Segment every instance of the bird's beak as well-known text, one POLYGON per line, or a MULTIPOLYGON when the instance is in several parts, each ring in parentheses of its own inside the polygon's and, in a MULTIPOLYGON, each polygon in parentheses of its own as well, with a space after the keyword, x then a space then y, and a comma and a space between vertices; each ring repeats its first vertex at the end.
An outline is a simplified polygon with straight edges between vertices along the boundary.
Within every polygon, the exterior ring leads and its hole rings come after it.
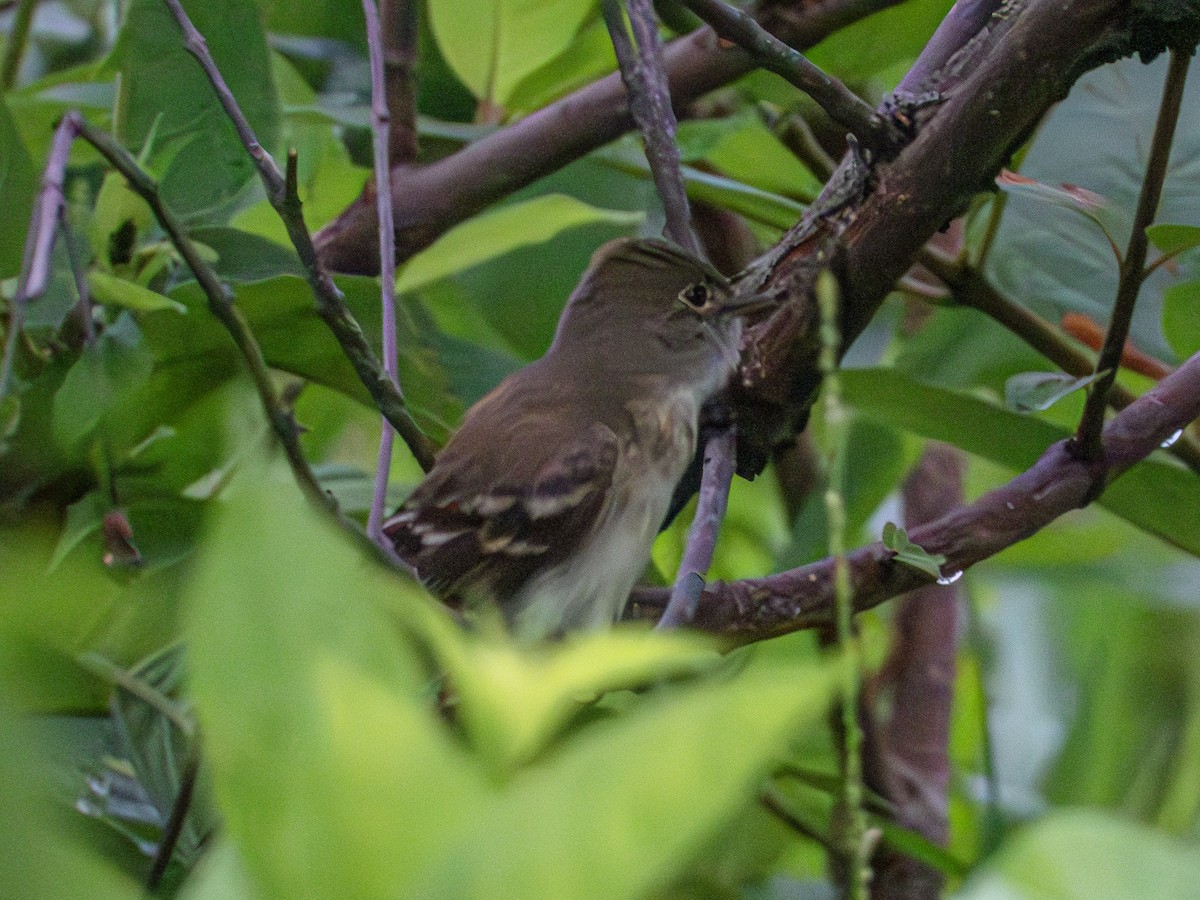
POLYGON ((739 316, 744 317, 774 307, 778 302, 777 297, 771 295, 751 293, 751 294, 739 295, 735 294, 724 301, 721 305, 720 312, 721 316, 739 316))

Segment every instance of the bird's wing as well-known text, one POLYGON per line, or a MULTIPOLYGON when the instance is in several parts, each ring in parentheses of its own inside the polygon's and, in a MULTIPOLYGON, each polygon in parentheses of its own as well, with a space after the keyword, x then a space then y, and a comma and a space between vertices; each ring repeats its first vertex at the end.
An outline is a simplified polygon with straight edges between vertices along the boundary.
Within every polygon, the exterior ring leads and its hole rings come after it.
POLYGON ((610 428, 599 422, 579 422, 566 415, 525 410, 522 415, 501 403, 484 402, 441 454, 433 470, 384 527, 400 555, 413 565, 427 585, 442 596, 470 600, 479 594, 503 601, 521 586, 533 572, 553 565, 571 553, 591 530, 610 500, 613 475, 619 456, 618 440, 610 428), (493 412, 505 410, 504 419, 493 412))

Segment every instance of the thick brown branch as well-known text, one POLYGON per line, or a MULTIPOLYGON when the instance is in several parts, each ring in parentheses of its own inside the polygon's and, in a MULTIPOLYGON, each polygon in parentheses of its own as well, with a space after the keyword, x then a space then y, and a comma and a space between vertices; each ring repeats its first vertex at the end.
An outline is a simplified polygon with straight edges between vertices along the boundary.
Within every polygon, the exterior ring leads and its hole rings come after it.
POLYGON ((760 265, 750 283, 755 290, 775 290, 789 299, 770 321, 756 326, 748 336, 751 355, 744 368, 745 406, 737 418, 743 424, 739 472, 753 475, 769 458, 775 443, 787 439, 804 420, 820 379, 815 350, 817 344, 812 288, 819 270, 831 267, 842 281, 843 329, 848 344, 859 335, 927 239, 963 210, 978 191, 989 189, 998 171, 1053 103, 1064 97, 1075 80, 1086 70, 1133 50, 1134 25, 1128 5, 1114 0, 1072 0, 1044 2, 1033 1, 969 44, 971 59, 955 61, 961 77, 895 162, 875 168, 874 187, 863 202, 851 202, 830 217, 800 223, 760 265))
MULTIPOLYGON (((1088 503, 1098 483, 1108 483, 1151 453, 1179 429, 1200 417, 1200 357, 1199 353, 1111 420, 1103 431, 1103 458, 1091 463, 1077 459, 1066 450, 1066 440, 1053 444, 1033 467, 974 503, 910 531, 910 540, 932 553, 946 556, 943 573, 958 573, 1032 535, 1060 516, 1088 503)), ((702 595, 694 625, 742 643, 802 629, 830 625, 833 616, 834 560, 827 559, 769 577, 728 583, 715 583, 702 595)), ((932 581, 929 576, 896 561, 880 542, 849 554, 855 610, 864 610, 932 581)), ((651 613, 665 603, 666 589, 641 589, 634 595, 636 603, 651 613)))
MULTIPOLYGON (((504 197, 621 136, 633 127, 620 74, 614 73, 435 163, 419 167, 401 167, 394 172, 392 189, 397 201, 397 256, 402 261, 424 247, 444 231, 504 197)), ((752 70, 756 66, 751 56, 738 47, 720 47, 711 29, 703 28, 664 47, 664 63, 676 109, 752 70)), ((335 271, 372 274, 378 271, 375 212, 372 200, 364 195, 315 237, 322 261, 335 271)), ((807 6, 799 13, 767 24, 781 40, 802 51, 844 26, 901 0, 830 0, 807 6)))

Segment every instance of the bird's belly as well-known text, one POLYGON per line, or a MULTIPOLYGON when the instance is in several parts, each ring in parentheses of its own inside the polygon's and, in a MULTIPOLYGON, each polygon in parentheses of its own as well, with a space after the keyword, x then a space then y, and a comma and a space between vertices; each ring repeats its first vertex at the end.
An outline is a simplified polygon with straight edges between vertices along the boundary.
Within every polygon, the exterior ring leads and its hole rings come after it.
POLYGON ((677 397, 661 409, 663 415, 645 420, 655 433, 643 433, 624 450, 610 503, 591 534, 575 554, 535 577, 519 590, 511 603, 514 630, 521 639, 539 639, 569 631, 605 628, 620 616, 632 588, 648 564, 654 540, 670 506, 673 491, 695 453, 697 404, 690 395, 677 397))

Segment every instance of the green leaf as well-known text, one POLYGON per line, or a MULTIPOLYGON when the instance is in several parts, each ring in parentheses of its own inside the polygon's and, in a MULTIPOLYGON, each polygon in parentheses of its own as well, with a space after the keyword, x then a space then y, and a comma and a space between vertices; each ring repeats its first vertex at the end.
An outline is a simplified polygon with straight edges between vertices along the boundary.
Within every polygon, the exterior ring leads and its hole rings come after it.
MULTIPOLYGON (((15 692, 11 684, 0 683, 0 769, 6 774, 0 781, 0 895, 7 897, 87 897, 99 900, 144 897, 144 888, 130 876, 122 874, 101 854, 63 827, 64 819, 46 800, 51 791, 45 761, 50 750, 41 739, 30 716, 20 714, 9 704, 15 692)), ((20 652, 10 634, 0 632, 0 653, 9 658, 20 652)))
MULTIPOLYGON (((152 167, 166 166, 160 173, 163 201, 177 213, 189 218, 213 210, 228 202, 255 173, 254 166, 216 97, 213 88, 185 46, 180 30, 166 5, 156 0, 134 0, 130 6, 111 62, 121 71, 119 108, 124 112, 117 131, 126 145, 139 150, 154 130, 157 136, 149 158, 152 167)), ((204 38, 219 70, 265 148, 274 149, 278 136, 279 112, 266 41, 256 4, 251 0, 185 0, 183 6, 204 38)))
POLYGON ((545 242, 567 229, 599 223, 633 226, 643 219, 640 213, 600 209, 563 194, 550 194, 500 207, 472 218, 451 230, 411 259, 397 275, 396 291, 411 291, 509 252, 519 247, 545 242))
POLYGON ((556 57, 528 74, 513 87, 504 105, 513 113, 528 113, 544 107, 553 101, 600 78, 616 69, 616 58, 606 26, 601 17, 596 16, 583 26, 574 40, 556 57))
POLYGON ((951 7, 951 0, 911 0, 902 7, 886 9, 839 30, 806 53, 819 67, 846 79, 857 82, 872 81, 882 87, 891 87, 907 67, 906 63, 915 59, 951 7))
MULTIPOLYGON (((944 441, 1018 472, 1030 467, 1054 443, 1071 436, 1067 430, 1040 419, 1009 412, 971 395, 922 384, 889 369, 844 370, 842 376, 847 402, 873 417, 932 439, 944 441)), ((1132 467, 1105 490, 1098 503, 1120 517, 1194 555, 1200 556, 1200 482, 1193 473, 1166 462, 1147 460, 1132 467)))
POLYGON ((187 313, 187 308, 180 303, 130 281, 92 269, 87 274, 87 281, 96 300, 101 304, 117 306, 137 312, 147 312, 165 309, 181 313, 187 313))
POLYGON ((1025 413, 1043 411, 1060 399, 1096 381, 1103 373, 1095 373, 1089 376, 1077 377, 1061 372, 1038 372, 1019 373, 1009 378, 1005 384, 1005 402, 1008 407, 1016 411, 1025 413))
MULTIPOLYGON (((744 216, 752 221, 783 230, 793 226, 804 212, 804 205, 794 200, 688 166, 681 167, 688 195, 692 199, 728 209, 744 216)), ((593 152, 592 156, 620 171, 650 178, 649 166, 639 145, 630 141, 623 141, 593 152)))
POLYGON ((821 191, 821 183, 806 166, 801 163, 757 117, 747 117, 739 127, 722 135, 705 155, 705 159, 727 177, 773 194, 806 202, 811 201, 821 191))
POLYGON ((1080 810, 1054 813, 1017 833, 967 884, 958 896, 965 900, 1119 900, 1132 897, 1192 897, 1200 880, 1200 862, 1193 847, 1145 827, 1101 812, 1080 810))
MULTIPOLYGON (((315 311, 310 287, 303 278, 285 275, 262 281, 236 285, 237 305, 250 324, 269 365, 323 384, 367 405, 374 405, 350 363, 315 311)), ((193 363, 204 363, 208 368, 222 362, 230 373, 241 367, 230 337, 207 311, 206 301, 194 282, 172 291, 172 297, 190 310, 186 317, 160 312, 146 315, 142 322, 146 340, 160 368, 166 371, 193 363)), ((462 409, 447 387, 447 376, 424 336, 402 311, 398 319, 400 378, 407 400, 419 422, 438 436, 444 436, 462 409)), ((378 346, 380 330, 379 280, 365 277, 339 277, 335 281, 373 346, 378 346)), ((211 383, 188 381, 198 387, 211 388, 211 383)))
POLYGON ((479 100, 503 107, 520 81, 561 54, 573 41, 595 7, 595 0, 543 0, 533 3, 523 0, 477 0, 467 5, 451 0, 430 0, 427 6, 429 21, 443 55, 454 72, 479 100))
POLYGON ((656 634, 642 631, 618 630, 610 633, 577 637, 565 643, 531 650, 500 641, 478 642, 464 647, 461 641, 440 640, 439 658, 446 666, 460 698, 459 714, 478 751, 488 757, 501 772, 534 758, 571 718, 598 695, 712 667, 719 657, 710 642, 697 636, 656 634))
POLYGON ((433 708, 423 664, 384 613, 386 605, 431 605, 421 589, 373 566, 290 488, 251 474, 239 481, 210 536, 188 594, 191 680, 228 836, 265 896, 376 898, 415 895, 405 885, 425 860, 481 806, 485 787, 433 708))
MULTIPOLYGON (((843 495, 846 511, 846 532, 852 544, 867 538, 866 526, 871 517, 894 491, 919 451, 918 442, 908 438, 894 428, 866 417, 856 416, 851 424, 845 464, 847 473, 843 495)), ((828 553, 828 533, 827 512, 822 489, 813 489, 791 527, 791 541, 777 557, 773 570, 793 568, 823 557, 828 553)))
POLYGON ((116 410, 150 378, 153 361, 142 342, 142 334, 136 322, 128 313, 122 313, 115 323, 102 331, 93 345, 87 347, 72 367, 54 397, 53 410, 53 432, 55 440, 64 448, 72 447, 93 430, 111 409, 116 410))
MULTIPOLYGON (((1127 244, 1146 166, 1146 136, 1153 133, 1160 106, 1167 61, 1165 53, 1149 65, 1131 58, 1088 72, 1075 83, 1068 98, 1054 107, 1040 125, 1021 164, 1021 176, 1048 185, 1072 182, 1106 199, 1107 209, 1098 212, 1121 251, 1127 244)), ((1108 320, 1119 274, 1109 238, 1082 218, 1079 209, 1059 209, 1034 197, 1037 190, 1009 192, 1000 226, 987 258, 986 272, 998 288, 1054 321, 1067 311, 1083 313, 1100 322, 1108 320)), ((1193 60, 1192 75, 1184 89, 1180 125, 1172 142, 1170 167, 1165 180, 1158 216, 1161 222, 1193 223, 1200 200, 1200 129, 1194 126, 1200 118, 1200 69, 1193 60)), ((1159 266, 1143 284, 1131 329, 1131 340, 1140 350, 1170 360, 1160 327, 1163 291, 1190 276, 1179 267, 1159 266)))
POLYGON ((37 187, 37 176, 31 159, 17 131, 6 102, 0 102, 0 196, 4 197, 4 202, 0 204, 0 280, 17 275, 20 269, 24 243, 29 226, 33 198, 37 187))
POLYGON ((797 737, 818 726, 834 691, 834 667, 762 666, 753 664, 728 683, 708 683, 690 689, 664 690, 613 720, 597 722, 538 765, 525 770, 500 796, 476 809, 469 824, 446 849, 417 894, 425 898, 511 897, 634 898, 653 894, 687 871, 695 856, 755 798, 762 778, 797 737))
POLYGON ((1165 255, 1176 255, 1184 251, 1200 246, 1200 226, 1191 225, 1162 223, 1153 225, 1146 229, 1147 236, 1153 245, 1165 255))
POLYGON ((1010 194, 1022 194, 1039 202, 1047 203, 1080 213, 1099 228, 1117 253, 1118 236, 1128 233, 1131 221, 1107 197, 1074 184, 1064 183, 1057 186, 1040 182, 1005 169, 996 179, 998 186, 1010 194))
POLYGON ((1176 285, 1166 291, 1164 297, 1162 327, 1168 342, 1181 361, 1200 351, 1200 279, 1176 285))
POLYGON ((946 556, 939 554, 931 554, 918 545, 910 541, 904 528, 890 521, 884 524, 882 532, 882 544, 895 553, 895 560, 940 580, 943 578, 940 567, 946 562, 946 556))

